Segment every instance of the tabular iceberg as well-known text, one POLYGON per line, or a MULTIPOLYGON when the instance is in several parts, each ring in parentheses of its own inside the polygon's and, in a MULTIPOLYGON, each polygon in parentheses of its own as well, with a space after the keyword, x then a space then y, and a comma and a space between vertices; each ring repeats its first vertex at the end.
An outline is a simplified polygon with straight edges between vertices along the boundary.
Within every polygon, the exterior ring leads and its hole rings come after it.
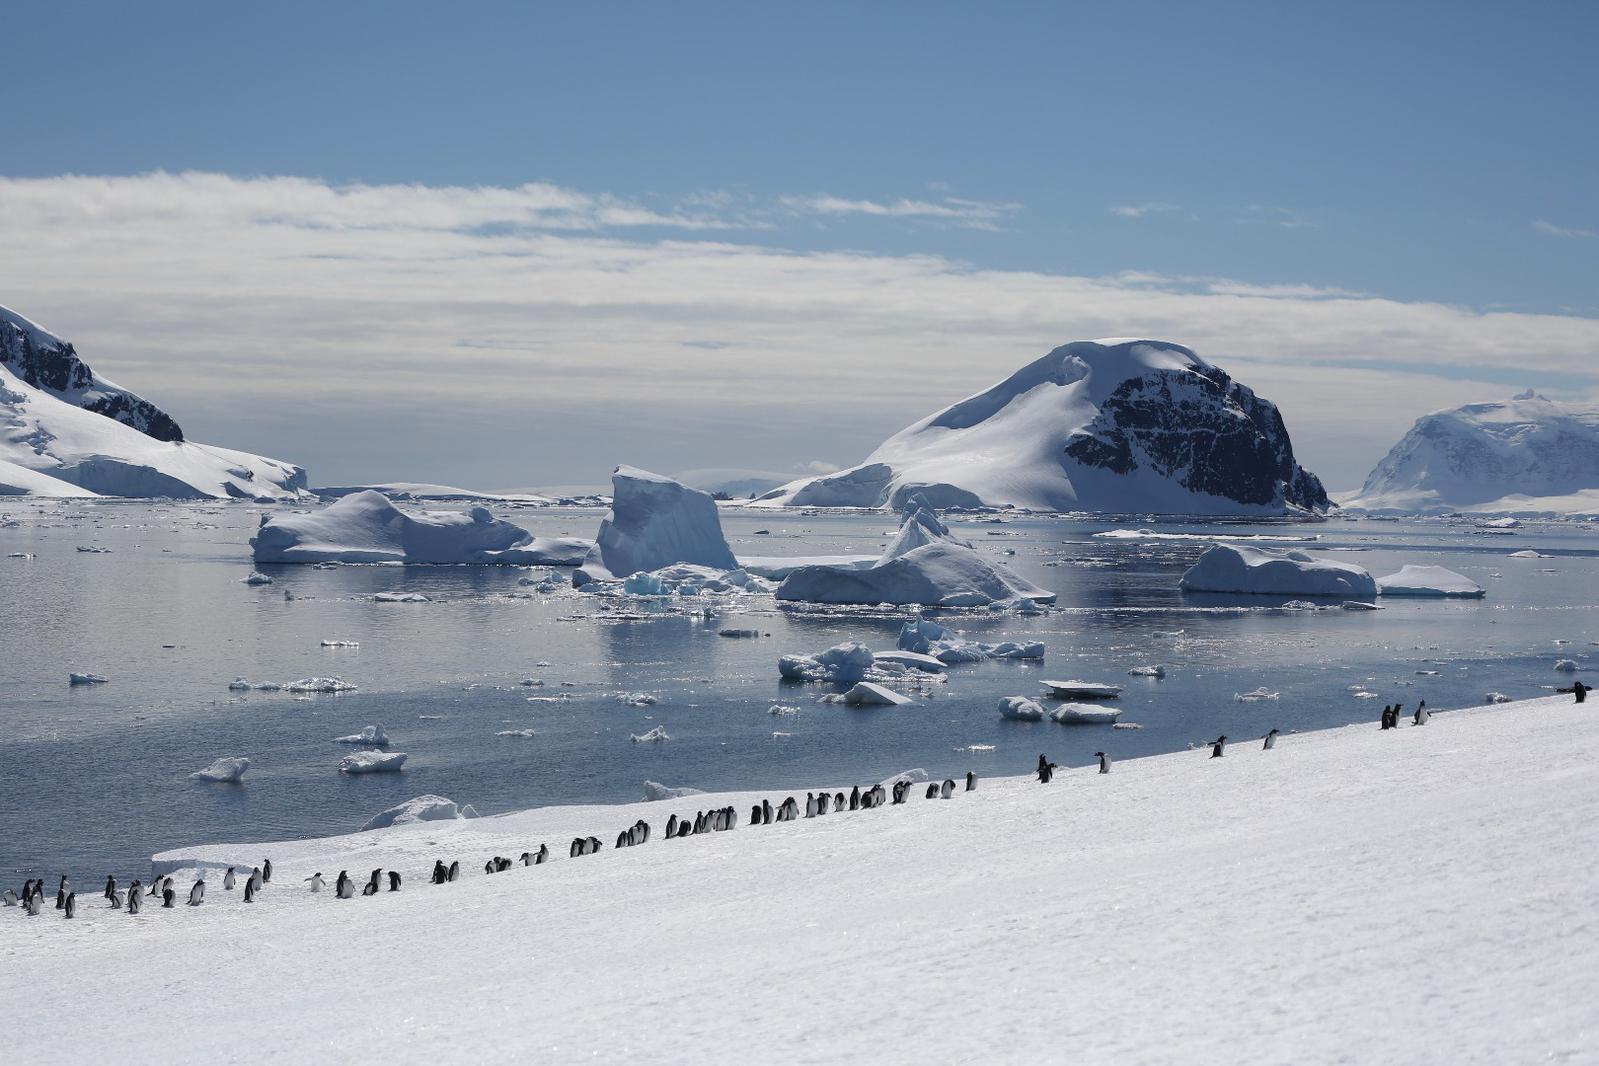
POLYGON ((344 497, 317 512, 279 512, 264 516, 251 543, 256 563, 311 563, 335 561, 362 563, 395 562, 430 564, 474 563, 516 565, 574 565, 591 545, 575 538, 536 538, 520 527, 494 517, 486 508, 475 507, 463 512, 403 512, 379 491, 363 491, 344 497))
POLYGON ((1342 599, 1370 598, 1379 594, 1376 582, 1366 570, 1353 564, 1315 558, 1303 552, 1252 547, 1236 544, 1217 544, 1206 551, 1181 579, 1181 588, 1186 591, 1275 595, 1338 597, 1342 599))
POLYGON ((830 603, 921 605, 936 607, 968 607, 1028 600, 1040 603, 1054 602, 1055 594, 1029 583, 999 563, 990 562, 971 547, 955 538, 920 494, 907 501, 900 530, 877 563, 865 569, 823 565, 800 567, 789 574, 775 592, 779 600, 830 603))
POLYGON ((723 535, 715 502, 710 495, 662 476, 624 465, 614 468, 612 507, 601 523, 594 545, 574 577, 574 584, 585 584, 592 580, 623 579, 640 572, 655 571, 679 563, 696 564, 727 572, 739 567, 723 535))
POLYGON ((937 506, 1013 506, 1044 510, 1092 510, 1123 513, 1282 514, 1291 511, 1324 511, 1330 504, 1319 480, 1296 463, 1286 429, 1277 408, 1183 346, 1156 340, 1114 339, 1066 343, 989 389, 930 416, 891 437, 859 465, 836 473, 792 482, 759 498, 770 506, 902 507, 917 492, 937 506))
POLYGON ((1382 596, 1444 597, 1449 598, 1477 598, 1485 596, 1485 590, 1473 580, 1442 566, 1407 564, 1397 572, 1375 579, 1382 596))
POLYGON ((306 486, 305 471, 290 463, 187 441, 174 419, 149 401, 96 375, 78 356, 73 346, 12 311, 0 307, 0 495, 85 496, 209 498, 269 501, 301 497, 306 486), (32 477, 16 473, 18 467, 34 473, 32 477))

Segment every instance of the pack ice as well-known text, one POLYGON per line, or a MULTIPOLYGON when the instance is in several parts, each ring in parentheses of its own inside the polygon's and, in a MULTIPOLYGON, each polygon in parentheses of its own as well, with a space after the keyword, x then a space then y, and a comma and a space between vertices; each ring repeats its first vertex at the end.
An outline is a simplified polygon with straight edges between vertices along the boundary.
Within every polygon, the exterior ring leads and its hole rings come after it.
POLYGON ((828 565, 803 566, 789 573, 775 593, 779 600, 831 603, 919 605, 938 607, 966 607, 1024 601, 1051 603, 1056 595, 1027 582, 1000 564, 987 561, 971 546, 955 538, 922 495, 913 495, 906 503, 898 533, 878 561, 867 569, 828 565))
POLYGON ((861 464, 836 473, 792 482, 760 497, 757 506, 901 507, 918 492, 938 507, 1012 506, 1043 510, 1095 510, 1104 512, 1263 515, 1325 510, 1330 504, 1319 480, 1296 463, 1289 437, 1277 408, 1186 347, 1164 341, 1117 338, 1064 344, 991 388, 932 415, 890 437, 861 464))
POLYGON ((316 512, 278 512, 264 516, 252 543, 256 563, 311 563, 335 561, 361 563, 395 562, 429 564, 575 565, 591 545, 577 538, 536 538, 525 529, 494 517, 485 507, 473 507, 464 512, 403 512, 379 491, 363 491, 346 496, 316 512))
POLYGON ((1371 598, 1378 594, 1377 584, 1369 573, 1358 565, 1316 558, 1298 550, 1281 550, 1233 544, 1215 544, 1182 577, 1180 587, 1185 591, 1277 595, 1371 598))
POLYGON ((268 458, 187 441, 177 423, 153 403, 101 377, 80 359, 72 345, 18 314, 0 306, 0 495, 155 497, 239 499, 270 501, 299 498, 306 487, 305 473, 299 466, 268 458))

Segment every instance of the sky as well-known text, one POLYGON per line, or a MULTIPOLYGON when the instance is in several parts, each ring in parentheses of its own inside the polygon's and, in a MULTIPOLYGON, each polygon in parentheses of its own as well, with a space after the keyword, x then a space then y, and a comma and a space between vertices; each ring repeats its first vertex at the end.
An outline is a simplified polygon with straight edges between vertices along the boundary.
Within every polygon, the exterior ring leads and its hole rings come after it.
POLYGON ((69 339, 101 373, 165 406, 194 438, 301 462, 318 485, 417 479, 488 488, 599 484, 618 461, 665 471, 735 466, 795 475, 855 463, 893 432, 1072 339, 1143 335, 1187 344, 1281 407, 1301 460, 1335 489, 1352 488, 1421 413, 1534 387, 1558 399, 1599 398, 1599 74, 1591 61, 1599 4, 965 4, 73 3, 10 6, 0 131, 0 301, 69 339))

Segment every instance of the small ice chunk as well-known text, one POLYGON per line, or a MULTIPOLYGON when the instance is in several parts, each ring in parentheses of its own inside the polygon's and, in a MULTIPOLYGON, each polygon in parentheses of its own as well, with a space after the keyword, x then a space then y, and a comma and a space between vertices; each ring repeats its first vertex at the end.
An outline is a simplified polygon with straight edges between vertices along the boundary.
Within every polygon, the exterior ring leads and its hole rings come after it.
POLYGON ((337 677, 312 677, 302 679, 289 683, 285 688, 292 693, 338 693, 355 690, 357 686, 346 682, 337 677))
POLYGON ((499 731, 494 735, 504 737, 513 737, 530 738, 536 735, 535 730, 531 728, 526 729, 508 730, 499 731))
POLYGON ((799 714, 799 708, 794 706, 788 705, 774 704, 769 707, 768 714, 774 716, 792 716, 799 714))
POLYGON ((109 681, 105 676, 94 673, 86 673, 70 672, 69 677, 69 685, 74 686, 103 684, 109 681))
POLYGON ((376 602, 391 603, 414 603, 431 602, 429 597, 420 593, 407 593, 381 592, 373 595, 372 599, 376 602))
POLYGON ((1574 660, 1568 659, 1561 659, 1556 662, 1554 666, 1554 671, 1565 673, 1572 673, 1578 670, 1578 665, 1574 660))
POLYGON ((635 743, 657 743, 666 741, 671 739, 662 726, 658 726, 643 734, 630 734, 631 741, 635 743))
POLYGON ((913 703, 911 699, 878 684, 863 681, 857 683, 844 694, 844 702, 852 706, 898 706, 913 703))
POLYGON ((190 775, 193 779, 206 781, 231 783, 240 781, 250 766, 250 759, 242 757, 220 757, 203 769, 190 775))
POLYGON ((1006 720, 1035 722, 1042 721, 1045 716, 1045 711, 1041 704, 1024 696, 1001 697, 998 703, 998 710, 1001 718, 1006 720))
POLYGON ((407 757, 407 753, 392 753, 375 750, 366 750, 350 753, 341 759, 338 765, 339 772, 351 774, 400 771, 407 757))
POLYGON ((322 647, 329 648, 352 648, 359 647, 359 642, 348 640, 333 640, 323 639, 320 643, 322 647))
POLYGON ((252 682, 241 676, 228 683, 228 689, 236 691, 282 691, 283 685, 276 682, 252 682))
POLYGON ((1118 699, 1124 687, 1119 685, 1076 680, 1045 680, 1040 683, 1049 689, 1052 697, 1066 699, 1118 699))
POLYGON ((1485 698, 1485 702, 1489 704, 1495 704, 1508 703, 1513 701, 1511 696, 1497 691, 1493 691, 1486 694, 1485 698))
POLYGON ((1131 676, 1135 676, 1150 677, 1158 679, 1164 678, 1166 674, 1164 665, 1155 664, 1157 665, 1139 666, 1131 668, 1127 673, 1131 676))
POLYGON ((1067 702, 1056 706, 1051 712, 1050 717, 1059 724, 1103 724, 1114 723, 1121 712, 1121 708, 1109 707, 1104 705, 1067 702))
POLYGON ((359 733, 335 738, 334 743, 366 745, 377 747, 386 747, 391 741, 380 724, 366 726, 359 733))
POLYGON ((644 692, 633 692, 631 693, 620 693, 616 696, 617 701, 625 705, 640 707, 656 705, 659 701, 657 697, 652 694, 644 692))
POLYGON ((1254 702, 1279 699, 1280 693, 1271 691, 1262 686, 1249 692, 1241 693, 1235 693, 1234 700, 1240 702, 1254 702))
POLYGON ((247 577, 241 579, 242 583, 253 586, 268 585, 273 583, 273 579, 269 576, 253 570, 247 577))

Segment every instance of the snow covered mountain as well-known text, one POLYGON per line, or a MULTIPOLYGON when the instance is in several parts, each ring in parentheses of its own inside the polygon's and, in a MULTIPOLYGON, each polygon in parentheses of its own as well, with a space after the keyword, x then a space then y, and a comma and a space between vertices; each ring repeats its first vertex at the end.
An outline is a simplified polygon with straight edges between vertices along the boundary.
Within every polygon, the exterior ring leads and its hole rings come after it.
POLYGON ((152 403, 95 375, 70 345, 13 312, 0 307, 0 495, 160 497, 277 500, 297 497, 307 484, 303 469, 285 462, 186 441, 176 421, 152 403))
POLYGON ((899 507, 918 492, 934 507, 1009 505, 1034 509, 1191 514, 1274 515, 1296 510, 1321 512, 1330 505, 1319 479, 1296 463, 1289 436, 1277 408, 1187 348, 1162 340, 1112 339, 1066 343, 992 387, 894 434, 861 464, 833 474, 793 482, 760 497, 765 505, 899 507))
POLYGON ((1599 513, 1599 407, 1554 402, 1529 390, 1506 402, 1477 403, 1424 415, 1374 468, 1359 491, 1339 498, 1342 505, 1351 510, 1402 512, 1464 511, 1526 513, 1599 513))

